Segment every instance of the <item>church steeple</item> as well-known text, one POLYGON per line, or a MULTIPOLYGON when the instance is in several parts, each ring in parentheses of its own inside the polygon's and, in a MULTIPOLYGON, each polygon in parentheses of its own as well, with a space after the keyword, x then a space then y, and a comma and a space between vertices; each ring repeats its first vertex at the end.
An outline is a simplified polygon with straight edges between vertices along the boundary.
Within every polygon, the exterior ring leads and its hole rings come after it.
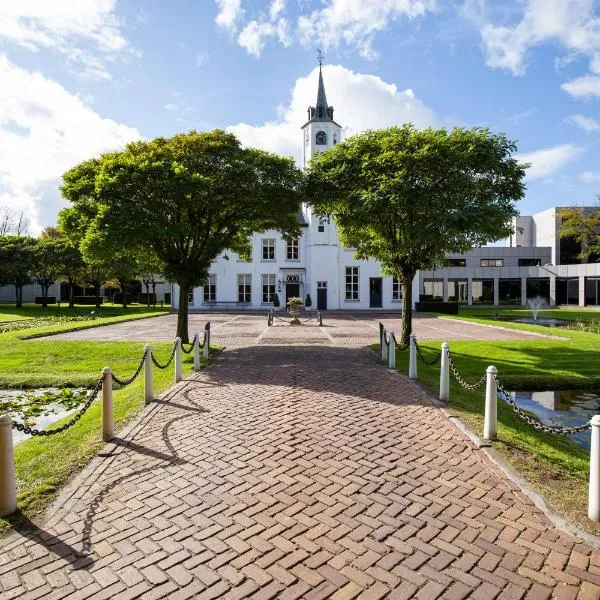
POLYGON ((322 70, 323 55, 319 49, 317 54, 319 65, 319 73, 318 88, 316 106, 308 106, 308 122, 315 121, 327 122, 328 121, 333 122, 333 106, 328 106, 327 101, 324 84, 322 70))

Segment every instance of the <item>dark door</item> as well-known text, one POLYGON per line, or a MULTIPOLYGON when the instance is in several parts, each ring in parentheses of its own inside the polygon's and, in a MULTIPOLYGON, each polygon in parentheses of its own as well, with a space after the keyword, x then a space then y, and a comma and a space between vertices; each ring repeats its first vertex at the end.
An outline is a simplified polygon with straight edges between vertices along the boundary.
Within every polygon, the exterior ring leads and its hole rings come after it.
POLYGON ((382 307, 382 278, 370 278, 370 308, 378 308, 382 307))
POLYGON ((317 310, 327 310, 327 282, 323 281, 319 281, 317 284, 317 310))
POLYGON ((299 297, 300 293, 300 287, 298 283, 287 283, 286 286, 286 306, 287 306, 289 299, 293 297, 299 297))

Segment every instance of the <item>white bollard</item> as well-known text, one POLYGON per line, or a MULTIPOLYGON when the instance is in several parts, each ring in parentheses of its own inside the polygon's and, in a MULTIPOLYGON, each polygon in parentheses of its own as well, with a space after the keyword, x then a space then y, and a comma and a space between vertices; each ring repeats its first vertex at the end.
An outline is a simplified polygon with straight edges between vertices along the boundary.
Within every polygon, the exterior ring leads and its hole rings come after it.
POLYGON ((588 502, 588 518, 594 521, 600 521, 600 415, 594 415, 591 420, 591 436, 590 459, 589 495, 588 502))
POLYGON ((449 346, 447 342, 441 344, 441 355, 440 378, 440 384, 439 399, 446 402, 449 401, 449 389, 450 385, 449 368, 449 346))
POLYGON ((409 360, 409 379, 417 379, 417 358, 416 339, 416 335, 414 332, 410 334, 410 344, 409 351, 410 349, 409 360))
POLYGON ((181 337, 176 337, 175 340, 175 383, 179 382, 183 379, 182 368, 182 362, 181 341, 181 337))
POLYGON ((396 343, 395 336, 395 332, 392 328, 389 333, 389 337, 390 341, 388 355, 388 369, 395 369, 395 349, 396 343))
POLYGON ((12 423, 10 415, 0 415, 0 517, 5 517, 15 512, 17 508, 16 495, 16 483, 13 446, 12 433, 12 423))
POLYGON ((484 427, 484 432, 483 437, 487 440, 495 440, 497 436, 497 384, 495 378, 497 371, 496 366, 489 366, 486 371, 487 375, 485 404, 484 427))
POLYGON ((145 345, 144 348, 145 353, 144 370, 144 397, 146 405, 150 404, 154 399, 153 378, 153 368, 151 355, 152 353, 152 349, 150 345, 145 345))
POLYGON ((105 367, 102 371, 102 376, 103 380, 102 387, 102 437, 103 441, 108 441, 114 437, 113 408, 112 381, 112 373, 110 367, 105 367))
POLYGON ((193 341, 194 351, 193 349, 194 364, 193 368, 195 372, 200 371, 200 364, 199 343, 200 345, 199 339, 199 335, 200 334, 196 333, 193 341))

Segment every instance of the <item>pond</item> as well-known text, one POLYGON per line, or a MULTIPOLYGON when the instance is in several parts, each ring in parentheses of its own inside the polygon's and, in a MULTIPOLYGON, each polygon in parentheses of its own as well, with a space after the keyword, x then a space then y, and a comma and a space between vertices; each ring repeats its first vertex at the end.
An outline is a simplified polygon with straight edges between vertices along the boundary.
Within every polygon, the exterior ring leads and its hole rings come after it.
MULTIPOLYGON (((0 414, 9 414, 14 421, 24 423, 37 429, 45 429, 57 421, 70 414, 76 412, 85 401, 87 390, 83 389, 67 389, 45 388, 36 390, 0 390, 0 414)), ((13 444, 23 441, 31 436, 13 428, 13 444)))
MULTIPOLYGON (((536 415, 541 422, 550 426, 568 427, 582 425, 596 414, 600 414, 600 390, 555 390, 553 391, 522 391, 510 392, 512 398, 520 408, 536 415)), ((590 448, 590 431, 584 431, 567 437, 569 437, 586 448, 590 448)), ((499 393, 499 398, 504 399, 499 393)))

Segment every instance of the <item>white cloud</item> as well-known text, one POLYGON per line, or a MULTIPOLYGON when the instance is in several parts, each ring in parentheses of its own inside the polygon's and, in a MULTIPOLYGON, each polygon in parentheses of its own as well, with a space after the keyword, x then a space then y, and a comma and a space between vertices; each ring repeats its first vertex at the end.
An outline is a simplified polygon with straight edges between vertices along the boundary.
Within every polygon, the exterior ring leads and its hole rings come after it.
MULTIPOLYGON (((399 91, 395 84, 386 82, 377 76, 357 73, 341 66, 326 65, 322 70, 329 103, 335 105, 334 119, 344 127, 343 137, 348 137, 361 131, 386 127, 411 122, 420 127, 438 124, 439 121, 433 110, 416 97, 412 90, 399 91)), ((231 126, 228 130, 234 132, 245 145, 262 148, 293 157, 301 166, 302 156, 302 137, 300 128, 307 120, 307 107, 314 104, 316 100, 318 77, 318 69, 314 69, 307 77, 301 77, 297 79, 291 93, 291 100, 288 106, 278 109, 278 118, 258 126, 242 123, 231 126)))
POLYGON ((55 224, 57 210, 64 205, 58 190, 61 175, 75 164, 104 152, 121 148, 130 141, 141 138, 139 132, 135 129, 109 119, 103 118, 89 107, 80 97, 70 93, 59 84, 38 73, 29 72, 12 64, 4 55, 0 55, 0 157, 0 201, 25 212, 31 219, 33 232, 38 232, 42 226, 55 224))
POLYGON ((589 59, 592 72, 600 72, 600 19, 595 15, 596 7, 595 0, 522 0, 519 4, 523 6, 519 23, 495 25, 489 22, 489 13, 495 10, 512 17, 512 12, 500 3, 466 0, 464 14, 469 15, 471 19, 480 29, 487 63, 490 67, 506 69, 516 75, 523 75, 527 69, 527 63, 531 49, 540 45, 553 43, 561 45, 566 51, 566 57, 559 57, 555 64, 560 67, 572 61, 575 55, 582 55, 589 59))
POLYGON ((123 51, 135 52, 129 46, 121 31, 122 24, 115 14, 116 0, 21 0, 0 2, 0 39, 17 44, 31 51, 37 52, 42 49, 52 49, 65 55, 68 61, 79 65, 84 69, 80 72, 85 78, 102 79, 109 79, 110 75, 105 64, 106 60, 113 60, 123 51), (100 56, 93 54, 96 50, 100 52, 100 56))
POLYGON ((244 11, 241 5, 241 0, 215 0, 218 7, 219 11, 215 19, 216 24, 220 27, 231 33, 235 33, 237 30, 237 23, 242 18, 244 11))
POLYGON ((573 161, 584 152, 584 148, 578 146, 574 144, 568 143, 517 155, 519 162, 531 163, 531 167, 527 171, 527 179, 531 181, 545 178, 557 171, 567 164, 573 161))
POLYGON ((204 65, 208 59, 209 55, 205 52, 201 52, 203 53, 198 53, 196 56, 196 65, 200 67, 204 65))
POLYGON ((588 133, 600 131, 600 123, 596 119, 582 115, 578 114, 568 115, 564 120, 565 122, 574 125, 588 133))
POLYGON ((591 171, 584 171, 579 175, 579 179, 584 182, 587 183, 595 183, 600 182, 600 173, 591 171))
MULTIPOLYGON (((260 56, 268 38, 276 38, 282 45, 288 47, 294 39, 307 47, 314 47, 318 45, 325 49, 339 46, 343 44, 358 50, 363 57, 373 59, 378 55, 372 46, 376 34, 389 28, 393 22, 403 17, 412 19, 436 10, 438 0, 344 0, 322 0, 322 7, 299 15, 295 25, 283 16, 286 9, 286 0, 271 0, 268 13, 263 12, 252 17, 244 26, 237 39, 239 45, 252 55, 260 56)), ((239 0, 216 0, 219 10, 216 21, 219 26, 233 33, 237 32, 237 25, 244 13, 239 0)), ((306 3, 298 2, 299 9, 304 10, 306 3)))
POLYGON ((586 75, 584 76, 578 77, 566 83, 562 84, 561 88, 575 98, 594 97, 600 97, 600 75, 586 75))

